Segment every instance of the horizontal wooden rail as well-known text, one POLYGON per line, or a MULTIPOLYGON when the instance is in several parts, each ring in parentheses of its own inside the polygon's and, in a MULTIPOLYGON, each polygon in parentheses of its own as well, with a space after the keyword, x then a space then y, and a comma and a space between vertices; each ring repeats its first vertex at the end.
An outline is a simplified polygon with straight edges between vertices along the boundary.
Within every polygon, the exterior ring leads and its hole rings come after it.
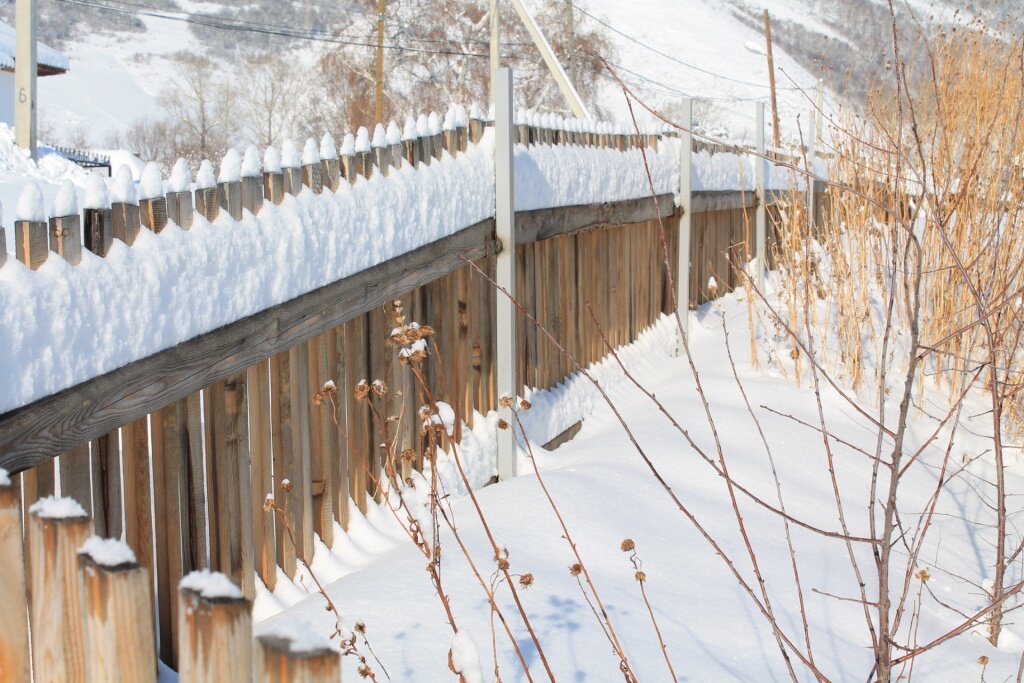
MULTIPOLYGON (((252 365, 293 347, 395 299, 401 295, 464 266, 467 260, 476 260, 500 251, 492 218, 437 241, 276 306, 4 414, 0 416, 0 467, 14 473, 29 468, 184 398, 216 382, 233 376, 252 365)), ((517 213, 517 239, 524 244, 563 234, 654 219, 672 214, 675 208, 670 194, 648 199, 548 209, 517 213)))

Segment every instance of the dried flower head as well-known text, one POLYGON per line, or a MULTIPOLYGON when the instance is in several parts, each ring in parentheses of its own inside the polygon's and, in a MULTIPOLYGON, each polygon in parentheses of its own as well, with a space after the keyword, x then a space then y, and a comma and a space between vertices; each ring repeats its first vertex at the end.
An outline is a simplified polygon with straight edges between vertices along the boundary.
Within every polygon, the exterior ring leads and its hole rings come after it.
POLYGON ((799 358, 800 354, 799 348, 795 346, 790 350, 790 355, 791 359, 796 360, 799 358))
POLYGON ((275 498, 273 493, 268 493, 265 498, 264 505, 263 507, 264 511, 271 511, 275 506, 275 498))
POLYGON ((366 632, 366 625, 362 622, 356 622, 353 628, 355 632, 362 634, 366 632))
POLYGON ((645 572, 641 571, 637 571, 635 575, 635 579, 639 582, 641 582, 641 583, 646 581, 646 576, 645 572))
POLYGON ((292 489, 292 485, 289 479, 286 478, 281 481, 281 488, 286 492, 290 492, 292 489))
POLYGON ((508 429, 510 427, 509 426, 508 422, 503 419, 499 419, 497 425, 499 429, 504 430, 508 429))
POLYGON ((368 396, 370 392, 370 387, 367 381, 364 379, 358 382, 354 390, 354 397, 358 400, 365 400, 368 396))
POLYGON ((623 552, 629 552, 633 551, 635 547, 635 542, 631 539, 627 538, 622 541, 620 548, 623 552))
POLYGON ((499 400, 500 406, 506 408, 511 408, 513 404, 513 397, 509 394, 506 393, 501 396, 499 400))
POLYGON ((526 399, 521 399, 519 403, 520 409, 524 411, 528 411, 532 407, 532 403, 526 399))
POLYGON ((582 573, 583 569, 583 565, 579 563, 574 563, 576 564, 571 565, 569 569, 571 575, 575 577, 582 573))
POLYGON ((388 389, 386 384, 380 379, 375 379, 371 385, 371 389, 374 394, 379 397, 383 397, 387 393, 388 389))
POLYGON ((989 662, 989 658, 985 655, 980 655, 977 661, 980 665, 984 667, 985 665, 986 667, 989 662))
POLYGON ((534 582, 534 577, 531 573, 527 573, 519 576, 519 582, 520 586, 526 589, 532 586, 534 582))
POLYGON ((410 448, 406 448, 401 452, 399 458, 404 462, 411 462, 415 460, 417 456, 415 451, 410 448))
POLYGON ((917 572, 916 571, 915 577, 919 580, 923 582, 927 582, 930 578, 930 574, 926 568, 923 568, 917 572))

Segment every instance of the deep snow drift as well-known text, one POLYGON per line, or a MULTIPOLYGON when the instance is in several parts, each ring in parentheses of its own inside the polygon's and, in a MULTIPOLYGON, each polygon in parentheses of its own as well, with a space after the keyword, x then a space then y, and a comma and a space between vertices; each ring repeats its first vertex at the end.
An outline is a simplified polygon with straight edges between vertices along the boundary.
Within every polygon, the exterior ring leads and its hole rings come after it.
MULTIPOLYGON (((564 420, 586 415, 581 434, 554 452, 535 451, 543 477, 570 529, 640 680, 664 680, 668 673, 622 541, 633 539, 646 576, 645 585, 677 673, 686 681, 783 681, 789 678, 770 629, 723 562, 654 480, 612 413, 585 381, 576 377, 570 384, 531 396, 535 407, 526 415, 529 431, 544 432, 549 411, 562 411, 564 420)), ((761 370, 750 367, 746 305, 741 291, 691 314, 691 346, 733 478, 772 503, 777 497, 764 447, 739 392, 724 349, 723 317, 741 380, 772 449, 789 515, 828 531, 840 528, 820 433, 767 409, 819 424, 812 391, 770 365, 761 339, 761 370)), ((334 555, 322 547, 316 563, 325 568, 363 553, 386 552, 383 560, 350 572, 338 569, 329 590, 349 624, 365 621, 369 642, 394 681, 450 681, 446 658, 453 635, 424 569, 424 557, 407 541, 385 505, 358 524, 352 537, 341 536, 334 555)), ((533 586, 519 592, 558 680, 621 681, 611 649, 568 567, 575 561, 541 492, 529 459, 522 459, 519 478, 480 490, 477 495, 499 544, 508 549, 512 573, 533 573, 533 586)), ((940 495, 934 525, 915 570, 927 569, 927 583, 912 578, 911 610, 920 591, 922 621, 914 639, 923 644, 963 620, 953 609, 969 613, 986 606, 980 586, 991 574, 990 512, 980 492, 992 475, 985 430, 984 403, 972 396, 961 420, 946 487, 940 495)), ((665 417, 624 376, 616 362, 608 358, 593 368, 636 437, 668 484, 731 558, 746 581, 755 582, 722 478, 690 448, 665 417)), ((815 660, 831 680, 864 681, 871 668, 872 654, 854 577, 842 542, 793 525, 792 529, 815 660)), ((716 452, 686 358, 678 357, 674 320, 666 318, 620 354, 623 362, 710 455, 716 452)), ((978 681, 983 670, 978 657, 988 657, 985 680, 1005 680, 1016 674, 1024 627, 1008 624, 998 649, 988 645, 980 626, 918 659, 913 671, 921 681, 978 681)), ((801 647, 804 642, 790 560, 780 517, 742 497, 739 504, 782 627, 801 647)), ((492 635, 486 598, 450 534, 444 532, 442 574, 459 628, 468 631, 478 648, 486 681, 492 679, 492 635)), ((837 476, 852 536, 868 535, 865 510, 871 467, 863 453, 834 440, 837 476)), ((948 427, 908 474, 901 495, 901 523, 912 529, 934 490, 948 427)), ((875 432, 833 391, 825 389, 822 400, 829 432, 858 447, 873 448, 875 432)), ((450 503, 459 531, 485 577, 494 571, 493 555, 469 500, 463 494, 450 503)), ((257 625, 257 631, 332 627, 321 597, 314 595, 257 625)), ((924 409, 913 414, 908 451, 929 439, 945 406, 939 392, 928 392, 924 409)), ((505 588, 498 598, 537 681, 547 679, 505 588)), ((508 639, 498 626, 496 640, 502 681, 525 681, 508 639)), ((874 564, 867 544, 853 544, 871 587, 874 564)), ((1024 483, 1017 465, 1008 474, 1012 492, 1024 483)), ((902 563, 907 551, 901 546, 894 551, 902 563)), ((813 678, 797 664, 800 680, 813 678)))

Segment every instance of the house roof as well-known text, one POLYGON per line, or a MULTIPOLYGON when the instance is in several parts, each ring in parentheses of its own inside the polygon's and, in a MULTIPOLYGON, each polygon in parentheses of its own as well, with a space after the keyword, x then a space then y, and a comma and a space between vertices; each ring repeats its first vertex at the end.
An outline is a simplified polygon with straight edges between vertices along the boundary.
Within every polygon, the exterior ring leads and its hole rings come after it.
MULTIPOLYGON (((37 73, 41 76, 55 75, 66 72, 69 68, 69 62, 68 57, 56 50, 45 45, 41 42, 37 42, 37 73)), ((15 65, 15 28, 0 21, 0 71, 14 71, 15 65)))

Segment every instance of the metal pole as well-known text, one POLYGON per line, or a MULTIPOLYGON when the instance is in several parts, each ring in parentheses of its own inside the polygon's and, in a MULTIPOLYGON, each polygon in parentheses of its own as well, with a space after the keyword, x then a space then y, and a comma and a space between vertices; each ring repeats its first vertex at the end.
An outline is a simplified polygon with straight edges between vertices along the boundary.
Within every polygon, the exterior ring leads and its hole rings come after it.
MULTIPOLYGON (((684 128, 680 137, 680 147, 679 168, 680 186, 677 204, 680 210, 678 259, 676 269, 676 290, 678 312, 682 320, 684 332, 689 333, 690 266, 691 217, 692 197, 692 128, 693 122, 691 98, 685 98, 682 102, 682 124, 684 128)), ((681 345, 677 351, 681 352, 681 345)))
MULTIPOLYGON (((514 403, 518 398, 519 386, 516 376, 515 309, 510 298, 515 296, 515 269, 516 253, 514 215, 513 96, 513 78, 511 68, 500 68, 496 83, 495 136, 496 222, 496 237, 502 247, 496 259, 496 283, 508 292, 508 296, 500 291, 496 292, 497 343, 497 392, 500 397, 511 396, 514 403)), ((508 424, 508 428, 497 432, 498 462, 498 476, 501 481, 516 476, 516 444, 513 429, 515 423, 511 407, 499 407, 499 417, 508 424)))
POLYGON ((542 57, 576 118, 589 119, 590 116, 582 100, 551 47, 541 31, 532 15, 520 0, 511 0, 514 7, 527 29, 534 43, 540 52, 542 57))
POLYGON ((37 155, 36 125, 37 105, 37 84, 36 0, 16 0, 15 108, 15 133, 18 146, 29 151, 34 160, 37 155))
POLYGON ((767 162, 764 158, 766 152, 765 133, 765 104, 758 100, 755 111, 756 143, 758 155, 755 160, 756 219, 756 282, 760 291, 764 293, 765 287, 767 223, 766 218, 766 203, 765 182, 767 162))
POLYGON ((780 130, 777 103, 772 40, 771 31, 771 25, 768 11, 766 8, 763 15, 767 53, 773 128, 773 147, 779 148, 780 144, 780 130))
POLYGON ((490 100, 490 104, 496 108, 496 99, 498 75, 498 71, 500 63, 500 34, 499 11, 498 0, 490 0, 490 100))

